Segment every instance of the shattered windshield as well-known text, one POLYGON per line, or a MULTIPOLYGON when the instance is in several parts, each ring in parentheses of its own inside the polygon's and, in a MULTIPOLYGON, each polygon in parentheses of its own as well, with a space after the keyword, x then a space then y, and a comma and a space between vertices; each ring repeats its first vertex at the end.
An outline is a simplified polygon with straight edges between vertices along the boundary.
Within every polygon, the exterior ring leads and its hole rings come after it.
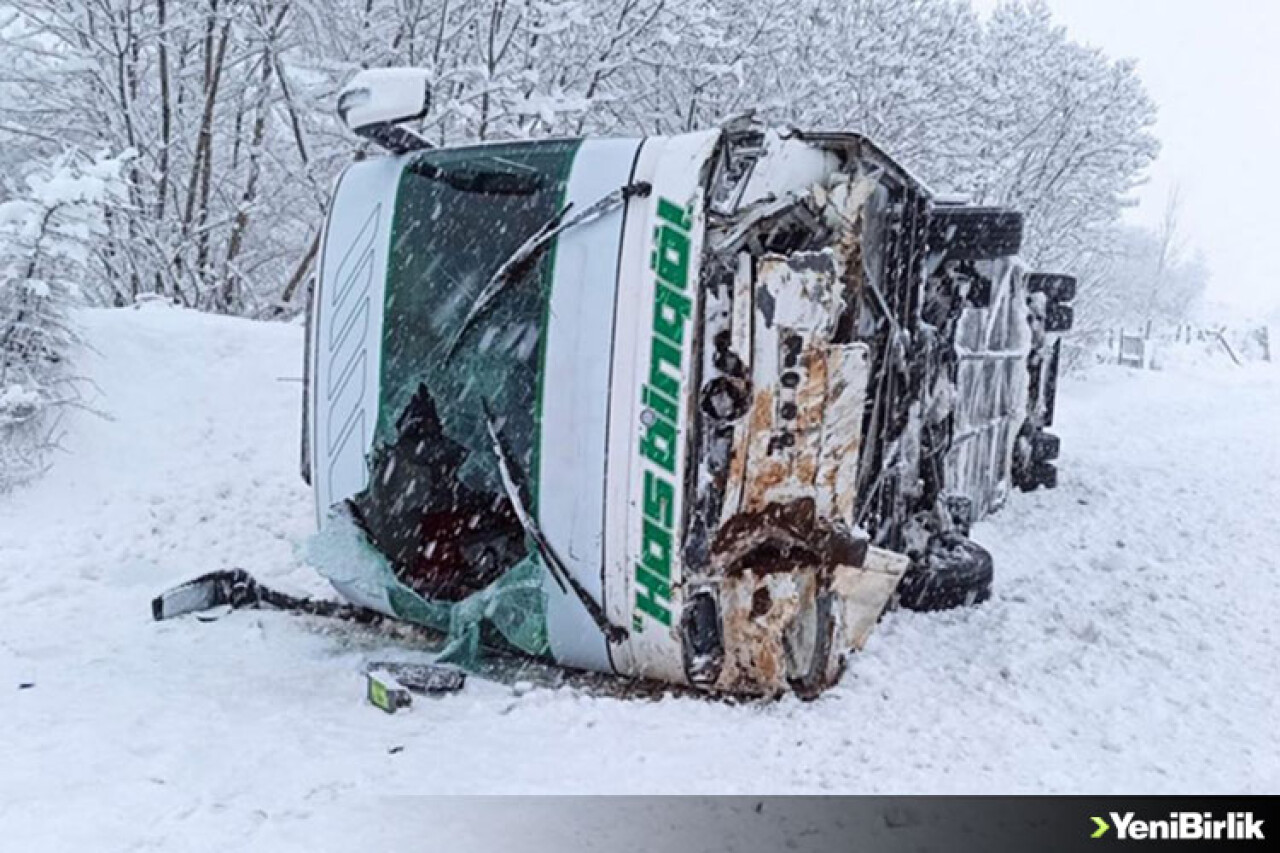
MULTIPOLYGON (((401 581, 425 597, 455 600, 485 586, 526 554, 522 528, 505 494, 486 427, 485 406, 492 412, 513 460, 524 472, 536 472, 543 336, 554 250, 545 254, 522 278, 496 296, 481 318, 470 324, 456 347, 450 348, 468 312, 491 277, 516 250, 560 211, 577 141, 563 141, 423 152, 406 166, 400 179, 391 239, 383 323, 379 412, 367 489, 352 500, 356 517, 376 547, 391 561, 401 581)), ((536 476, 530 476, 531 497, 536 507, 536 476)))

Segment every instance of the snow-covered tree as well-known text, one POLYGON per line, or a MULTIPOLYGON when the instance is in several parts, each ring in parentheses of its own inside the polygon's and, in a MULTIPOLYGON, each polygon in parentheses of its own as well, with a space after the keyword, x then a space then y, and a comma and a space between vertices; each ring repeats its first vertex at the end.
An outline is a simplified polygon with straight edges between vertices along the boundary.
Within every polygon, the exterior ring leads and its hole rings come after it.
POLYGON ((1024 211, 1029 233, 1025 253, 1034 264, 1068 271, 1094 250, 1117 219, 1160 147, 1151 132, 1157 112, 1130 61, 1113 61, 1099 50, 1072 42, 1062 27, 1056 24, 1043 0, 1001 3, 986 24, 982 93, 988 103, 977 128, 981 136, 972 179, 962 187, 981 201, 1007 205, 1024 211))
POLYGON ((1210 278, 1203 254, 1172 249, 1163 227, 1154 230, 1135 227, 1118 228, 1103 252, 1099 253, 1105 260, 1098 276, 1098 292, 1095 305, 1086 304, 1085 318, 1104 329, 1125 323, 1132 328, 1143 327, 1148 322, 1165 327, 1189 322, 1210 278))
POLYGON ((0 204, 0 492, 38 473, 57 438, 57 424, 62 408, 79 400, 71 364, 77 338, 67 314, 101 269, 100 258, 93 257, 102 247, 110 210, 123 202, 127 192, 120 176, 126 162, 121 158, 91 159, 68 156, 29 177, 25 194, 0 204))
POLYGON ((205 310, 264 316, 300 311, 332 178, 363 146, 340 126, 332 111, 336 92, 355 71, 367 67, 414 64, 432 72, 434 105, 420 130, 436 143, 554 135, 674 133, 709 126, 750 109, 769 120, 866 132, 936 188, 1024 210, 1028 216, 1027 252, 1035 263, 1068 271, 1083 265, 1105 237, 1157 148, 1149 130, 1155 113, 1133 66, 1072 42, 1039 0, 1009 0, 984 20, 963 0, 274 0, 31 0, 0 7, 0 61, 9 70, 0 83, 0 161, 12 175, 73 145, 81 150, 137 151, 127 170, 129 202, 109 219, 104 252, 115 287, 96 296, 117 305, 153 292, 205 310))
POLYGON ((953 0, 850 0, 840 3, 800 2, 786 37, 791 44, 781 62, 757 62, 757 73, 769 83, 768 113, 798 125, 854 129, 865 133, 930 181, 945 177, 942 185, 956 188, 956 174, 971 169, 979 154, 976 136, 982 116, 983 26, 968 2, 953 0))

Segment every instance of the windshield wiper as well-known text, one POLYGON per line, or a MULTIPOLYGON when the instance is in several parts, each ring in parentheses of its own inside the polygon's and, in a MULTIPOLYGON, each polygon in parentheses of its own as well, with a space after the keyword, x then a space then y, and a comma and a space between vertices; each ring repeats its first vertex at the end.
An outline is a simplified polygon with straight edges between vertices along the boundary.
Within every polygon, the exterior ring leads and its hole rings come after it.
POLYGON ((482 400, 482 406, 492 447, 497 458, 503 486, 521 525, 534 544, 553 579, 563 593, 571 590, 584 606, 593 621, 611 643, 620 643, 629 637, 627 630, 610 622, 601 605, 591 595, 569 572, 553 548, 528 508, 527 495, 527 479, 510 457, 486 400, 482 400))
POLYGON ((472 324, 487 311, 497 296, 512 282, 521 280, 534 267, 554 238, 570 228, 590 222, 623 205, 632 197, 648 197, 652 186, 646 182, 635 182, 616 189, 580 211, 569 216, 573 203, 567 204, 532 235, 494 272, 472 304, 453 337, 445 353, 444 362, 448 362, 472 324))
POLYGON ((460 192, 494 195, 533 195, 546 187, 542 178, 538 173, 472 169, 446 169, 423 158, 408 165, 407 171, 424 178, 439 181, 460 192))

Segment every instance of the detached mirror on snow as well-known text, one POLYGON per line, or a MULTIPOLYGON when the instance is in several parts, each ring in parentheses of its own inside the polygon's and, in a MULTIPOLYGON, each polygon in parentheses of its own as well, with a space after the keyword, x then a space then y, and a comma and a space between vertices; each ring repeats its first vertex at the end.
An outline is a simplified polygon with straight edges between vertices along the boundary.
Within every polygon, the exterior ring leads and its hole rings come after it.
POLYGON ((432 147, 429 142, 402 124, 423 118, 429 112, 431 103, 430 82, 427 70, 412 68, 365 69, 356 75, 338 95, 336 111, 350 130, 395 154, 401 154, 432 147))

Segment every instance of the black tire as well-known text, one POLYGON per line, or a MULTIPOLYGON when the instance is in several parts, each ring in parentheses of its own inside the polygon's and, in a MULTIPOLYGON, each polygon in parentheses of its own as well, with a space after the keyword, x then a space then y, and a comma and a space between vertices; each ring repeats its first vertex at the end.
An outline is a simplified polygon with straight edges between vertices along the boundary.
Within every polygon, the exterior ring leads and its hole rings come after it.
POLYGON ((1077 292, 1077 278, 1066 275, 1039 273, 1032 273, 1027 276, 1027 288, 1030 293, 1043 293, 1049 302, 1069 303, 1075 299, 1077 292))
POLYGON ((1062 340, 1056 340, 1053 344, 1046 369, 1043 390, 1041 397, 1040 406, 1042 416, 1041 421, 1042 426, 1048 427, 1054 424, 1056 405, 1056 395, 1061 358, 1061 352, 1062 340))
POLYGON ((990 597, 993 578, 993 562, 990 553, 969 538, 953 533, 938 535, 930 543, 923 561, 915 563, 904 577, 899 587, 899 604, 909 610, 925 612, 945 610, 982 603, 990 597))
POLYGON ((1045 331, 1051 333, 1059 333, 1068 331, 1072 328, 1074 319, 1074 311, 1071 305, 1056 303, 1050 303, 1046 306, 1045 315, 1045 331))
POLYGON ((1023 217, 1021 212, 998 208, 957 206, 941 206, 934 209, 930 219, 928 242, 930 252, 944 252, 947 260, 971 261, 988 260, 1017 255, 1021 248, 1023 236, 1023 217))
POLYGON ((1058 471, 1056 465, 1049 462, 1035 462, 1029 466, 1016 481, 1018 488, 1025 492, 1030 492, 1039 488, 1052 489, 1058 488, 1058 471))
POLYGON ((1040 430, 1033 434, 1031 441, 1031 459, 1032 463, 1051 462, 1057 459, 1060 453, 1060 438, 1055 434, 1040 430))

